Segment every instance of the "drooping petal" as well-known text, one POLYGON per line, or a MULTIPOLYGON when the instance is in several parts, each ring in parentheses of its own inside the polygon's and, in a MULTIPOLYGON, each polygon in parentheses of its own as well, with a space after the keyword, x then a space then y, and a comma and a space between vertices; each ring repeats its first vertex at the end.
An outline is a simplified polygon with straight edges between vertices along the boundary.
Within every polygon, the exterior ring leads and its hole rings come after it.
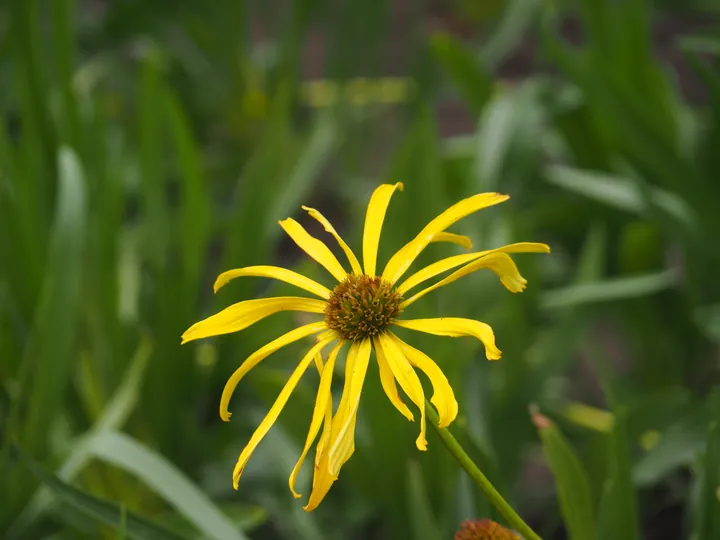
POLYGON ((306 511, 311 511, 317 507, 328 492, 335 480, 327 471, 327 468, 323 469, 320 466, 320 459, 331 435, 332 427, 332 398, 327 402, 324 418, 323 430, 316 448, 316 455, 314 471, 312 483, 312 491, 307 505, 302 508, 306 511))
POLYGON ((467 264, 447 277, 431 286, 424 289, 401 303, 402 310, 433 290, 437 289, 480 269, 486 268, 492 270, 500 279, 503 285, 510 291, 515 293, 522 292, 525 288, 527 282, 520 274, 513 260, 506 253, 493 253, 467 264))
POLYGON ((398 411, 410 421, 414 421, 414 417, 412 413, 402 400, 399 395, 397 387, 395 383, 395 378, 381 347, 375 347, 376 357, 380 375, 381 384, 384 391, 391 402, 395 406, 398 411))
POLYGON ((417 375, 400 348, 387 334, 382 334, 373 339, 376 349, 382 349, 384 355, 395 379, 398 381, 402 389, 421 411, 420 429, 420 433, 416 441, 416 445, 418 449, 423 451, 427 449, 425 407, 425 399, 422 385, 417 375))
POLYGON ((472 242, 469 237, 452 233, 444 232, 439 232, 434 235, 430 243, 442 242, 453 243, 461 246, 467 250, 472 249, 472 242))
POLYGON ((376 271, 377 254, 382 226, 388 205, 391 198, 396 189, 403 190, 403 184, 399 182, 395 184, 383 184, 376 188, 372 195, 367 208, 363 238, 363 259, 365 274, 374 276, 376 271))
POLYGON ((428 319, 402 320, 396 320, 393 324, 400 327, 436 335, 454 337, 471 336, 477 338, 484 344, 486 352, 486 356, 488 360, 498 360, 501 356, 501 351, 496 347, 495 342, 494 334, 491 327, 485 323, 471 319, 459 318, 430 318, 428 319))
POLYGON ((389 333, 390 337, 400 348, 410 363, 410 364, 424 372, 431 382, 433 389, 433 395, 430 401, 434 405, 438 412, 439 418, 439 427, 446 427, 456 418, 458 411, 458 404, 455 398, 453 390, 446 376, 435 362, 423 352, 411 346, 392 333, 389 333))
POLYGON ((270 355, 285 346, 315 333, 321 332, 325 328, 325 323, 322 321, 305 325, 295 329, 283 335, 262 347, 247 358, 231 376, 226 383, 220 401, 220 416, 226 422, 230 420, 231 414, 228 410, 229 403, 234 390, 242 378, 253 368, 270 355))
POLYGON ((322 285, 311 279, 296 272, 284 268, 272 266, 252 266, 250 267, 240 268, 227 271, 219 275, 214 284, 214 292, 216 292, 230 281, 236 278, 248 276, 273 278, 299 287, 320 297, 326 300, 331 295, 331 291, 322 285))
POLYGON ((317 342, 303 358, 293 372, 274 403, 263 420, 253 434, 250 440, 241 453, 235 466, 233 473, 233 486, 237 490, 239 480, 244 468, 252 453, 264 437, 275 422, 302 376, 314 359, 315 355, 328 345, 330 340, 317 342))
POLYGON ((412 240, 397 252, 389 261, 383 272, 382 278, 395 284, 411 264, 432 240, 435 234, 443 232, 454 223, 466 216, 481 209, 500 203, 508 199, 508 195, 490 192, 478 194, 460 201, 446 210, 434 219, 412 240))
POLYGON ((350 377, 350 389, 344 389, 343 393, 348 392, 345 403, 340 402, 343 407, 339 407, 333 420, 333 430, 328 451, 330 472, 336 476, 343 464, 347 461, 354 450, 354 427, 351 430, 351 423, 353 427, 359 404, 363 385, 368 366, 371 349, 371 341, 367 339, 358 343, 350 377))
MULTIPOLYGON (((352 343, 347 357, 345 383, 340 403, 336 412, 330 423, 330 429, 323 434, 317 448, 312 491, 307 504, 304 509, 309 512, 318 506, 338 477, 341 468, 354 453, 354 435, 360 396, 370 356, 371 344, 369 340, 352 343)), ((326 429, 328 424, 326 420, 326 429)))
POLYGON ((234 304, 216 314, 194 324, 182 336, 182 343, 203 338, 240 331, 266 317, 281 311, 296 311, 312 313, 323 313, 327 302, 319 300, 299 297, 274 297, 270 298, 247 300, 234 304))
POLYGON ((358 275, 362 275, 362 269, 358 260, 353 251, 337 232, 330 222, 317 210, 306 206, 301 207, 308 212, 310 216, 323 225, 325 231, 331 234, 336 240, 345 253, 354 274, 358 275))
POLYGON ((332 275, 340 282, 345 279, 347 273, 334 255, 326 245, 318 239, 312 236, 297 222, 291 218, 279 221, 280 225, 296 244, 312 258, 324 267, 332 275))
POLYGON ((336 345, 330 353, 327 363, 323 366, 319 365, 319 371, 321 376, 314 408, 304 448, 289 478, 289 486, 292 493, 296 499, 302 496, 295 491, 295 486, 298 474, 306 456, 319 431, 324 419, 328 404, 332 400, 331 393, 331 385, 335 363, 339 352, 344 344, 342 341, 336 345))
POLYGON ((429 265, 412 275, 400 285, 396 288, 400 294, 404 294, 411 289, 420 284, 442 273, 490 254, 498 252, 507 253, 527 253, 531 252, 540 253, 550 253, 550 248, 546 244, 529 242, 523 242, 506 245, 496 249, 472 253, 458 255, 446 258, 429 265))

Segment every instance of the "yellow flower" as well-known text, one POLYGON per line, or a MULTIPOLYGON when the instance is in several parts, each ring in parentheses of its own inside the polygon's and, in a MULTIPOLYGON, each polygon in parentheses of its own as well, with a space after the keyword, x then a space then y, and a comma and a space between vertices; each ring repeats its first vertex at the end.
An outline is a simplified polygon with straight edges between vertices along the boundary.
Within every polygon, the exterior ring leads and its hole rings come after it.
POLYGON ((449 337, 471 336, 483 342, 488 360, 500 359, 491 326, 478 321, 460 318, 398 319, 399 315, 422 296, 481 268, 491 269, 510 292, 521 292, 526 284, 508 253, 531 252, 549 252, 548 245, 537 243, 516 243, 492 250, 462 254, 442 259, 400 281, 419 254, 432 242, 452 242, 471 249, 469 238, 445 231, 456 222, 474 212, 507 200, 509 196, 496 193, 482 193, 460 201, 436 217, 412 240, 391 257, 381 274, 376 271, 378 247, 382 225, 391 196, 404 185, 381 185, 374 192, 367 207, 362 250, 364 266, 323 215, 315 209, 303 207, 337 242, 346 255, 351 269, 349 273, 323 242, 310 235, 298 222, 289 218, 278 223, 296 244, 330 273, 339 282, 332 290, 294 271, 274 266, 255 266, 231 270, 220 275, 213 286, 216 291, 233 279, 243 276, 269 277, 291 284, 315 295, 320 299, 293 296, 241 301, 190 327, 182 336, 183 342, 239 331, 278 311, 297 311, 322 315, 323 319, 294 329, 269 343, 248 357, 228 380, 220 400, 220 417, 227 422, 230 418, 228 405, 235 387, 250 370, 279 348, 315 334, 317 342, 305 355, 289 378, 277 399, 241 453, 233 473, 235 490, 249 457, 276 420, 305 371, 314 362, 321 377, 306 443, 289 480, 290 489, 296 498, 295 481, 304 459, 322 427, 316 451, 312 491, 305 510, 309 511, 317 507, 339 475, 340 469, 353 453, 356 417, 371 350, 375 350, 382 386, 392 404, 411 422, 415 417, 400 397, 396 382, 421 412, 420 433, 415 445, 421 450, 426 450, 425 396, 416 369, 422 371, 429 379, 433 389, 432 403, 438 411, 441 427, 449 425, 457 415, 458 405, 447 379, 434 361, 399 338, 390 330, 393 326, 449 337), (348 345, 343 392, 339 404, 333 415, 331 383, 338 353, 348 345), (459 267, 445 278, 409 296, 410 291, 428 280, 459 267), (335 341, 324 364, 321 353, 335 341))

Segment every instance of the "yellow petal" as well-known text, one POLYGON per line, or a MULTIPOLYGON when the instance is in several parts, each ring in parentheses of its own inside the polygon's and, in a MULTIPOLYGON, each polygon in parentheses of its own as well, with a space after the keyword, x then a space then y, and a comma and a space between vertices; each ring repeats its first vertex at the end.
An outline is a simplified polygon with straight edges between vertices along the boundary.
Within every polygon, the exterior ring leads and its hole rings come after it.
POLYGON ((203 338, 230 333, 242 330, 268 316, 281 311, 296 311, 312 313, 323 313, 327 302, 319 300, 299 297, 275 297, 262 299, 247 300, 232 305, 218 313, 194 324, 182 336, 182 343, 203 338))
POLYGON ((420 380, 400 348, 387 334, 382 334, 373 339, 376 349, 381 349, 385 357, 394 377, 399 383, 402 389, 421 411, 420 430, 420 434, 416 441, 416 445, 418 449, 423 451, 427 449, 426 432, 425 403, 424 392, 420 380))
POLYGON ((454 243, 463 247, 467 250, 472 249, 472 242, 469 237, 452 233, 445 232, 435 233, 430 243, 443 242, 454 243))
POLYGON ((231 414, 228 410, 229 403, 234 390, 242 378, 252 369, 267 357, 281 348, 289 344, 321 331, 325 328, 325 322, 315 322, 295 329, 283 335, 262 347, 247 358, 232 375, 228 380, 223 391, 220 402, 220 416, 225 422, 230 420, 231 414))
POLYGON ((326 339, 328 338, 339 339, 339 337, 336 331, 331 329, 328 329, 318 334, 317 339, 320 340, 326 339))
POLYGON ((486 268, 492 270, 500 279, 503 285, 510 291, 516 293, 521 292, 525 289, 527 282, 520 274, 514 262, 507 254, 501 253, 493 253, 468 264, 461 268, 442 280, 427 288, 420 291, 408 299, 402 302, 400 308, 404 309, 428 293, 432 291, 455 281, 467 275, 480 269, 486 268))
POLYGON ((416 349, 403 341, 393 333, 389 333, 390 336, 400 348, 410 363, 410 364, 424 372, 431 382, 433 389, 433 395, 430 401, 434 405, 438 412, 439 418, 439 427, 445 427, 451 423, 456 417, 458 412, 458 404, 455 398, 453 390, 448 380, 440 368, 433 360, 420 350, 416 349))
POLYGON ((398 411, 410 421, 414 421, 414 416, 402 400, 399 395, 397 387, 395 383, 395 379, 381 347, 375 347, 376 356, 379 370, 381 383, 382 387, 390 401, 395 406, 398 411))
MULTIPOLYGON (((323 374, 322 373, 323 367, 322 353, 318 352, 315 357, 314 362, 315 360, 315 365, 319 375, 323 374)), ((321 339, 317 339, 317 341, 322 341, 321 339)))
POLYGON ((318 366, 321 371, 321 376, 314 408, 304 448, 289 478, 289 486, 292 493, 296 499, 302 496, 295 491, 296 480, 305 458, 321 427, 327 409, 328 402, 332 401, 331 392, 331 385, 334 367, 337 356, 344 343, 341 342, 334 347, 329 356, 327 363, 323 366, 318 366))
POLYGON ((336 240, 346 255, 351 266, 353 274, 362 275, 362 269, 358 260, 351 248, 348 245, 340 236, 331 224, 318 210, 304 206, 301 207, 310 214, 309 215, 315 219, 323 225, 325 231, 331 234, 336 240))
POLYGON ((403 190, 403 184, 399 182, 393 185, 391 184, 384 184, 375 189, 368 204, 365 222, 363 238, 363 258, 365 274, 374 276, 376 271, 376 265, 379 242, 382 226, 388 205, 391 198, 396 189, 403 190))
POLYGON ((338 476, 341 467, 349 458, 354 448, 354 423, 360 400, 363 385, 369 361, 371 349, 371 343, 368 338, 356 345, 356 352, 351 372, 349 376, 350 388, 344 388, 343 398, 347 392, 347 398, 343 404, 342 400, 333 422, 333 429, 328 450, 329 464, 329 469, 332 474, 338 476))
POLYGON ((239 480, 244 468, 252 453, 263 438, 275 422, 302 376, 314 359, 315 355, 323 349, 330 341, 329 340, 316 343, 304 357, 293 372, 274 403, 263 420, 253 434, 250 440, 241 453, 235 466, 233 473, 233 486, 237 490, 239 480))
POLYGON ((312 236, 297 222, 291 218, 279 221, 280 225, 296 244, 312 258, 320 264, 340 282, 345 279, 347 273, 334 255, 330 250, 323 242, 312 236))
POLYGON ((525 253, 529 252, 544 253, 550 253, 550 248, 546 244, 529 242, 521 242, 507 245, 496 249, 466 254, 458 255, 446 258, 429 265, 411 276, 400 285, 397 290, 401 295, 423 282, 436 276, 444 272, 495 252, 510 253, 525 253))
POLYGON ((216 292, 231 280, 240 277, 249 276, 273 278, 296 286, 314 294, 324 299, 329 298, 331 291, 325 287, 311 279, 296 272, 284 268, 272 266, 253 266, 242 268, 229 270, 219 275, 214 284, 214 292, 216 292))
POLYGON ((329 490, 336 479, 329 474, 326 468, 321 469, 319 465, 323 450, 326 446, 331 434, 332 420, 332 399, 330 399, 327 404, 324 417, 323 431, 316 449, 316 456, 312 485, 312 492, 308 504, 302 508, 308 512, 314 510, 320 503, 329 490))
POLYGON ((453 224, 464 217, 476 211, 506 201, 510 196, 492 192, 490 193, 482 193, 462 200, 449 208, 434 219, 412 240, 397 252, 389 261, 383 272, 382 277, 394 284, 398 280, 417 257, 433 239, 436 234, 444 231, 453 224))
POLYGON ((358 406, 371 351, 371 344, 369 340, 352 343, 347 357, 345 383, 341 400, 337 410, 331 422, 326 422, 326 430, 329 423, 330 429, 324 432, 318 445, 315 463, 315 471, 312 490, 308 503, 303 509, 310 512, 318 506, 338 477, 341 468, 354 453, 354 437, 358 406))
POLYGON ((431 318, 429 319, 401 320, 396 320, 393 324, 400 327, 436 335, 454 337, 471 336, 477 338, 484 344, 486 352, 486 356, 488 360, 498 360, 501 356, 501 351, 496 347, 495 342, 494 334, 491 327, 485 323, 474 320, 462 318, 431 318))

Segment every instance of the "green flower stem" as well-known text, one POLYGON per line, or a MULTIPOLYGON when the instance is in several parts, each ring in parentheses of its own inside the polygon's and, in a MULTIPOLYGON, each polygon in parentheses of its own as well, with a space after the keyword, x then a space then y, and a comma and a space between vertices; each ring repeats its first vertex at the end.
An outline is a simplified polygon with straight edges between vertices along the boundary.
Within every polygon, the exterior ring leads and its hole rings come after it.
POLYGON ((438 427, 439 418, 433 406, 426 399, 426 413, 430 423, 434 426, 445 446, 469 476, 482 491, 487 498, 512 528, 526 540, 542 540, 522 519, 502 496, 472 460, 448 429, 438 427))

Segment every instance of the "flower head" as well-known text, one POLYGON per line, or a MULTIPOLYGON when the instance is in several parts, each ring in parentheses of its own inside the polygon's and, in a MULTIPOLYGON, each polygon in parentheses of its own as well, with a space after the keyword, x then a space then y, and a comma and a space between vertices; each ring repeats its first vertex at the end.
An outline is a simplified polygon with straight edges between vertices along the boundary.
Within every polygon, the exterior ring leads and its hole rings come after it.
POLYGON ((467 520, 461 524, 461 528, 454 536, 454 540, 520 540, 520 537, 512 531, 491 520, 484 519, 478 520, 467 520))
POLYGON ((458 406, 447 378, 433 360, 398 337, 391 329, 398 327, 436 335, 453 337, 470 336, 482 341, 488 360, 498 360, 501 355, 489 325, 475 320, 459 318, 408 319, 401 316, 407 308, 421 297, 474 271, 485 268, 494 272, 510 292, 521 292, 526 284, 508 253, 549 252, 548 245, 537 243, 518 243, 487 251, 471 252, 442 259, 416 272, 402 282, 402 277, 422 251, 432 242, 450 242, 471 249, 469 238, 445 231, 454 223, 471 213, 507 200, 509 196, 496 193, 482 193, 462 200, 437 216, 413 239, 392 256, 381 273, 376 270, 379 238, 387 207, 394 192, 403 188, 402 183, 381 185, 374 191, 367 208, 362 247, 363 265, 323 215, 315 209, 303 207, 334 238, 348 259, 350 272, 341 264, 326 244, 310 235, 298 222, 289 218, 278 223, 297 245, 330 273, 337 283, 332 290, 294 271, 274 266, 255 266, 231 270, 220 275, 213 286, 216 291, 234 278, 247 276, 268 277, 289 283, 319 298, 293 296, 246 300, 235 304, 191 326, 182 336, 183 342, 239 331, 281 310, 318 314, 318 321, 301 326, 275 339, 248 357, 228 380, 220 401, 220 417, 227 422, 230 418, 229 401, 235 387, 246 374, 272 353, 293 342, 315 335, 316 342, 299 362, 273 405, 241 453, 233 473, 235 489, 249 457, 276 420, 305 371, 314 363, 321 377, 307 439, 300 457, 289 478, 290 489, 296 498, 295 481, 306 456, 318 436, 312 490, 306 510, 315 509, 337 478, 342 467, 354 452, 354 432, 360 397, 371 355, 374 350, 383 389, 394 407, 411 422, 414 415, 401 398, 397 384, 419 410, 421 418, 416 446, 423 451, 427 448, 424 391, 416 370, 423 372, 429 379, 433 390, 431 402, 438 411, 440 428, 449 425, 457 416, 458 406), (341 350, 347 347, 343 392, 338 406, 333 408, 331 386, 335 364, 341 350), (451 271, 456 270, 433 284, 409 296, 410 291, 426 281, 451 271), (329 348, 327 359, 323 361, 323 352, 329 348))

